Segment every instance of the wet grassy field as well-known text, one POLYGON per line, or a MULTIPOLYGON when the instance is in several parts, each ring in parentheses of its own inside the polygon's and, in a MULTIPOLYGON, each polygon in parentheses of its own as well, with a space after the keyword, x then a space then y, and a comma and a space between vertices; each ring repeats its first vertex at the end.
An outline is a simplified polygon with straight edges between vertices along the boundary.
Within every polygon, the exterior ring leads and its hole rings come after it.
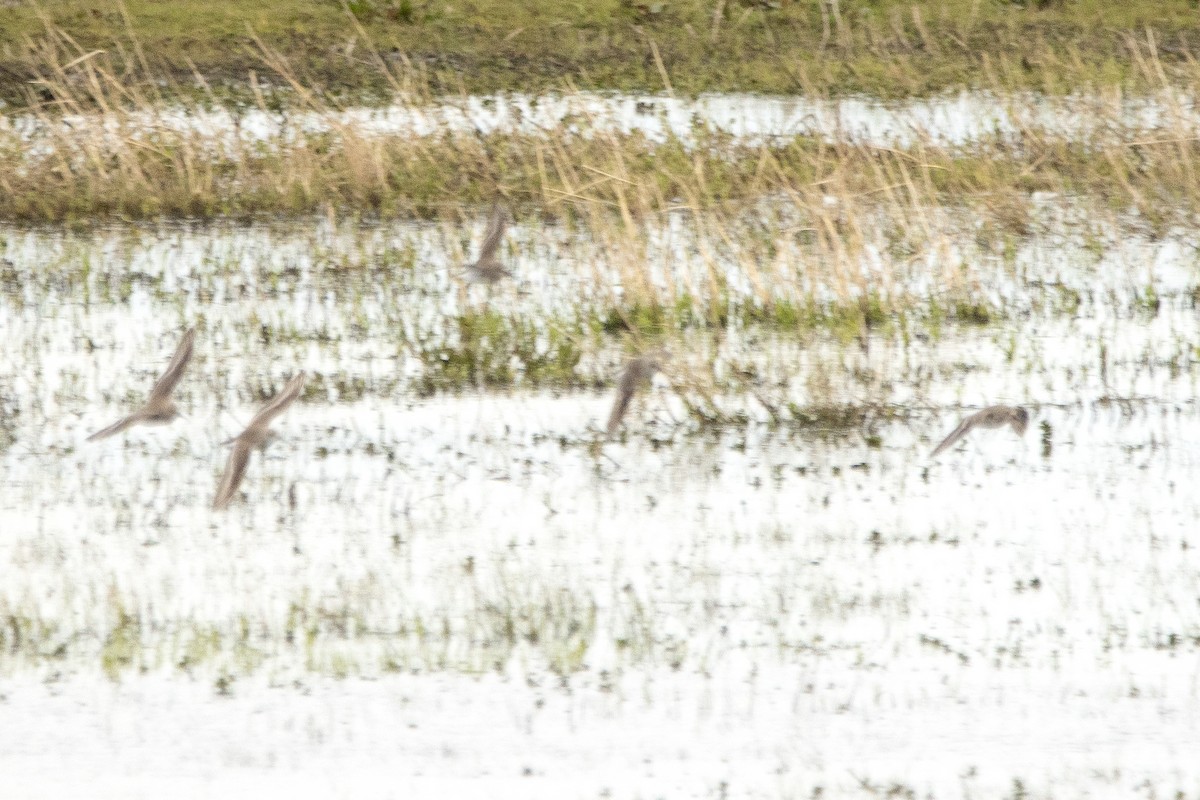
MULTIPOLYGON (((1196 556, 1200 351, 1194 102, 1165 46, 1122 63, 1121 80, 1070 97, 990 91, 907 101, 582 94, 430 97, 430 77, 383 108, 344 107, 328 93, 306 95, 305 57, 276 61, 276 87, 164 95, 122 71, 125 52, 90 56, 83 38, 42 54, 50 99, 10 110, 0 127, 0 766, 21 797, 256 796, 497 796, 562 797, 1071 796, 1195 794, 1200 593, 1196 556), (211 509, 233 437, 301 369, 309 378, 224 512, 211 509), (92 443, 87 437, 138 407, 189 327, 195 352, 175 392, 181 417, 92 443), (655 347, 673 354, 610 438, 604 432, 622 364, 655 347), (478 255, 493 200, 513 212, 496 254, 514 275, 494 286, 468 285, 463 268, 478 255), (1029 431, 977 430, 934 460, 929 453, 965 415, 999 402, 1029 410, 1029 431)), ((1049 20, 1041 52, 1055 52, 1054 32, 1102 8, 1081 2, 1028 10, 983 3, 958 22, 918 7, 840 5, 846 54, 876 19, 967 34, 1001 14, 1049 20)), ((800 20, 814 6, 719 4, 711 36, 749 36, 757 19, 800 20)), ((440 22, 397 19, 433 7, 353 4, 363 35, 440 22)), ((610 11, 683 24, 698 6, 593 8, 592 25, 610 11)), ((124 7, 141 36, 148 6, 124 7)), ((75 5, 48 5, 66 31, 75 5)), ((314 5, 312 32, 339 12, 314 5)), ((1109 24, 1134 24, 1140 11, 1123 9, 1109 24)))
MULTIPOLYGON (((297 793, 371 792, 371 774, 399 757, 413 789, 471 795, 470 787, 527 780, 535 795, 633 796, 648 789, 700 796, 771 796, 879 789, 950 796, 960 785, 1054 796, 1142 783, 1172 791, 1189 787, 1197 631, 1192 439, 1197 435, 1196 250, 1184 228, 1155 235, 1132 218, 1094 219, 1065 201, 1042 201, 1039 226, 1006 253, 988 255, 972 237, 949 263, 986 316, 852 304, 842 317, 762 318, 731 309, 716 319, 676 304, 644 318, 623 303, 623 257, 579 226, 516 225, 501 251, 521 278, 489 293, 458 281, 483 224, 307 222, 125 225, 79 231, 5 228, 3 479, 0 665, 10 687, 3 708, 72 731, 77 769, 45 779, 41 726, 3 748, 18 784, 43 797, 99 775, 114 797, 161 784, 137 767, 119 779, 105 765, 141 752, 195 793, 277 784, 279 763, 353 765, 339 787, 314 774, 297 793), (241 492, 227 513, 209 511, 231 437, 297 368, 311 374, 304 396, 276 425, 283 438, 252 462, 241 492), (83 439, 139 403, 188 324, 197 325, 197 353, 177 392, 184 418, 94 444, 83 439), (621 360, 646 343, 667 344, 677 355, 610 442, 601 433, 621 360), (927 454, 963 414, 990 402, 1023 403, 1034 415, 1030 432, 980 431, 934 462, 927 454), (222 778, 186 766, 172 733, 185 719, 222 778), (235 733, 237 719, 259 719, 256 738, 235 733), (939 757, 904 743, 915 728, 939 757), (635 754, 611 747, 641 729, 635 754)), ((756 292, 743 266, 685 211, 643 231, 649 286, 668 297, 690 284, 703 304, 756 292), (719 293, 708 295, 711 267, 725 277, 719 293)), ((936 257, 890 279, 917 298, 936 257)), ((794 285, 761 276, 778 309, 794 285)), ((780 263, 809 263, 802 247, 780 263)), ((824 285, 811 267, 797 276, 824 285)))

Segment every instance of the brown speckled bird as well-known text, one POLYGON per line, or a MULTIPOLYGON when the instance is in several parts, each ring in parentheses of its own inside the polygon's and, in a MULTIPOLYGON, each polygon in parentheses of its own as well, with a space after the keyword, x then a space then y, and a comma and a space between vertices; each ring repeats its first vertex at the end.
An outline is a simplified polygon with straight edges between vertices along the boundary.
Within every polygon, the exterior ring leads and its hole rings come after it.
POLYGON ((167 424, 178 416, 178 409, 172 397, 172 392, 180 380, 192 355, 196 328, 191 328, 185 333, 166 370, 152 388, 145 404, 132 414, 88 437, 87 441, 99 440, 119 433, 136 424, 167 424))
POLYGON ((998 428, 1009 424, 1018 435, 1023 435, 1028 425, 1029 415, 1027 409, 1011 406, 998 405, 988 407, 965 418, 956 429, 943 440, 931 454, 932 459, 953 445, 975 428, 998 428))
POLYGON ((306 380, 306 373, 300 372, 291 378, 283 390, 268 402, 251 421, 244 431, 232 440, 233 448, 213 502, 213 510, 223 510, 231 501, 243 478, 253 449, 263 450, 273 434, 269 429, 271 422, 285 411, 299 396, 306 380))
POLYGON ((618 379, 616 395, 606 428, 607 435, 612 436, 619 426, 628 408, 635 393, 639 387, 650 382, 657 371, 661 371, 669 353, 660 350, 638 356, 628 363, 618 379))
POLYGON ((493 207, 478 259, 465 267, 468 281, 474 283, 494 284, 506 277, 512 277, 513 273, 499 262, 496 255, 507 226, 507 215, 501 205, 497 204, 493 207))

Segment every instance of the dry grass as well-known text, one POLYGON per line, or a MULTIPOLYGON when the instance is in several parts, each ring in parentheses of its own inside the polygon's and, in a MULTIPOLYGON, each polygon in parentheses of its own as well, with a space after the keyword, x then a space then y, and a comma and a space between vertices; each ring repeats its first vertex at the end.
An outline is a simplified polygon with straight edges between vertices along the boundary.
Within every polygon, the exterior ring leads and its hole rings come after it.
MULTIPOLYGON (((274 84, 287 87, 286 96, 251 82, 251 106, 320 122, 319 132, 293 125, 259 140, 224 129, 199 130, 179 123, 217 102, 215 93, 192 103, 163 103, 163 96, 180 94, 155 83, 130 81, 111 53, 84 50, 59 30, 55 44, 41 51, 34 87, 44 98, 22 119, 32 131, 0 130, 0 219, 60 222, 109 215, 133 218, 164 216, 203 217, 324 210, 429 216, 456 214, 463 204, 487 201, 497 193, 552 214, 637 216, 679 207, 708 210, 733 201, 781 195, 806 211, 815 235, 842 242, 857 236, 858 207, 901 206, 913 209, 950 203, 984 206, 999 225, 1020 231, 1027 223, 1026 199, 1033 190, 1088 194, 1120 207, 1134 206, 1152 223, 1196 207, 1199 126, 1171 104, 1177 96, 1153 40, 1129 43, 1135 70, 1169 108, 1164 126, 1148 131, 1128 124, 1120 90, 1098 91, 1079 113, 1091 120, 1090 134, 1065 136, 1027 122, 1015 136, 998 136, 955 148, 924 141, 902 149, 802 138, 752 145, 715 133, 698 132, 694 141, 649 142, 640 136, 598 131, 577 135, 561 129, 535 134, 450 134, 424 137, 373 135, 339 113, 340 107, 312 91, 283 56, 261 39, 256 43, 274 84)), ((379 62, 378 68, 398 102, 429 104, 428 86, 379 62)), ((1029 102, 1016 96, 1013 116, 1032 118, 1029 102)), ((1187 80, 1200 82, 1200 65, 1193 61, 1187 80)))
MULTIPOLYGON (((1150 131, 1128 124, 1120 91, 1100 93, 1079 112, 1092 122, 1086 136, 1068 136, 1025 122, 1015 135, 999 135, 958 147, 923 140, 904 148, 802 137, 754 144, 699 130, 692 139, 657 142, 583 123, 584 135, 563 129, 521 134, 450 134, 421 137, 371 134, 306 87, 281 54, 259 43, 276 81, 290 87, 284 116, 303 114, 321 123, 316 131, 294 123, 263 139, 182 125, 178 120, 204 112, 204 104, 163 104, 160 87, 125 80, 109 54, 81 52, 64 44, 46 61, 38 85, 52 100, 30 110, 27 129, 0 131, 0 219, 27 222, 91 221, 97 218, 208 217, 310 213, 421 216, 461 223, 465 208, 502 195, 522 215, 561 217, 582 223, 618 272, 624 292, 620 326, 636 332, 688 314, 719 326, 730 313, 729 265, 733 263, 751 287, 752 312, 785 321, 850 308, 856 330, 871 319, 870 309, 853 312, 861 302, 903 305, 905 276, 928 268, 930 253, 942 267, 935 279, 947 309, 967 301, 972 289, 950 256, 955 228, 965 219, 982 221, 979 236, 997 240, 1025 234, 1039 223, 1033 192, 1069 194, 1109 215, 1132 208, 1155 231, 1200 212, 1200 127, 1171 102, 1170 83, 1152 50, 1144 47, 1136 66, 1169 108, 1162 126, 1150 131), (689 213, 701 277, 688 287, 657 285, 648 266, 647 222, 689 213), (865 269, 873 254, 887 260, 887 269, 865 269)), ((428 96, 389 73, 397 98, 426 103, 428 96)), ((255 90, 252 104, 260 111, 277 111, 278 93, 255 90)))
MULTIPOLYGON (((807 137, 753 144, 711 132, 698 132, 693 140, 647 141, 643 136, 602 131, 439 135, 422 137, 371 134, 297 87, 298 110, 321 124, 317 132, 294 124, 258 140, 226 129, 203 130, 180 124, 179 119, 202 109, 158 104, 150 90, 126 84, 106 68, 105 57, 95 55, 42 79, 62 113, 40 109, 25 118, 23 128, 0 132, 0 218, 35 222, 76 220, 111 215, 127 218, 166 216, 197 217, 323 211, 432 216, 457 215, 463 205, 488 201, 498 193, 518 204, 554 215, 637 217, 680 207, 715 212, 732 203, 777 196, 802 210, 811 235, 827 239, 831 247, 852 247, 866 215, 874 226, 879 208, 901 208, 905 238, 920 232, 919 209, 947 205, 983 207, 998 226, 1020 232, 1028 226, 1028 197, 1035 190, 1092 196, 1114 207, 1134 207, 1155 225, 1196 210, 1200 175, 1198 126, 1182 112, 1169 114, 1164 126, 1151 130, 1132 127, 1124 119, 1119 94, 1099 98, 1089 109, 1093 131, 1079 138, 1027 124, 1015 136, 999 135, 958 147, 924 141, 902 149, 807 137)), ((259 94, 259 108, 269 110, 268 98, 259 94)))

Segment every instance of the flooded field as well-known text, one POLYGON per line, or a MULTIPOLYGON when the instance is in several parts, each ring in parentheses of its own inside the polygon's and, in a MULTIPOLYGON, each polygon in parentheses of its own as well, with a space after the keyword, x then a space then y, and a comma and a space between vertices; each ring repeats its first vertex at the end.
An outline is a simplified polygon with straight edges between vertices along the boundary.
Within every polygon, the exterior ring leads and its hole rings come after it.
MULTIPOLYGON (((927 99, 884 101, 868 96, 821 100, 797 96, 716 94, 687 99, 664 94, 582 93, 537 96, 508 94, 438 98, 436 103, 412 102, 377 108, 354 107, 321 112, 258 108, 148 109, 139 115, 66 115, 55 121, 62 129, 78 132, 105 125, 113 135, 127 132, 130 126, 150 133, 175 132, 195 135, 214 141, 287 141, 288 133, 310 135, 345 127, 371 136, 440 136, 446 133, 506 134, 640 132, 653 142, 672 137, 688 141, 698 129, 711 129, 748 142, 800 136, 816 136, 827 141, 909 145, 922 141, 958 146, 983 137, 1018 135, 1029 128, 1063 137, 1092 138, 1107 133, 1115 120, 1123 127, 1148 130, 1182 123, 1194 128, 1200 119, 1193 96, 1172 89, 1152 95, 1126 96, 1118 92, 1051 97, 1030 93, 1003 95, 981 91, 951 93, 927 99)), ((0 118, 0 131, 18 135, 25 143, 36 145, 50 127, 45 117, 26 114, 0 118)))
POLYGON ((96 796, 254 796, 286 786, 291 797, 363 797, 387 785, 391 794, 552 797, 1074 796, 1200 793, 1197 649, 1200 645, 1198 375, 1200 257, 1190 230, 1157 235, 1053 196, 1042 200, 1033 232, 995 248, 960 211, 930 213, 926 247, 901 260, 882 238, 830 267, 784 214, 731 221, 720 235, 683 212, 644 222, 629 254, 583 226, 517 224, 501 250, 519 278, 490 290, 460 281, 484 224, 281 222, 0 230, 0 675, 0 765, 21 797, 96 796), (252 459, 240 495, 226 513, 209 510, 231 438, 297 369, 310 373, 304 396, 274 424, 281 438, 252 459), (194 357, 176 392, 182 418, 92 443, 86 437, 137 407, 190 325, 198 327, 194 357), (616 373, 629 354, 654 342, 674 355, 610 442, 602 436, 616 373), (977 431, 935 461, 928 454, 966 413, 992 403, 1022 404, 1033 414, 1029 432, 977 431), (777 310, 871 303, 879 295, 908 310, 841 326, 832 312, 799 321, 777 310), (628 319, 649 296, 674 309, 654 327, 628 319), (967 297, 975 316, 946 312, 967 297))

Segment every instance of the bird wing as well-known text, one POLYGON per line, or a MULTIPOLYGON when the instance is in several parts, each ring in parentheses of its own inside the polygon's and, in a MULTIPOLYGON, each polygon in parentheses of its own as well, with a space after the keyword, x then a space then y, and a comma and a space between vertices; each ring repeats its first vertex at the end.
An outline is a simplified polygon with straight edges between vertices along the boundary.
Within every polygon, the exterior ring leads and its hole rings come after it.
POLYGON ((155 384, 150 393, 151 401, 169 396, 180 380, 187 365, 192 355, 196 328, 192 327, 186 332, 176 350, 173 357, 166 370, 155 384))
POLYGON ((121 432, 141 421, 143 417, 144 408, 91 435, 87 439, 87 441, 93 441, 106 438, 121 432))
POLYGON ((607 434, 610 436, 615 432, 619 425, 630 404, 634 393, 632 384, 622 381, 618 388, 606 428, 607 434))
POLYGON ((619 425, 631 402, 632 398, 638 387, 641 375, 640 358, 636 358, 627 364, 618 379, 616 396, 607 426, 607 433, 611 436, 619 425))
POLYGON ((493 208, 477 262, 484 263, 493 260, 507 226, 507 220, 504 209, 497 203, 493 208))
POLYGON ((228 506, 241 482, 245 473, 251 453, 251 448, 248 443, 239 439, 234 442, 233 449, 228 460, 227 465, 218 487, 212 506, 214 510, 221 510, 228 506))
POLYGON ((306 381, 306 373, 302 371, 292 377, 285 386, 283 390, 270 400, 256 415, 251 421, 247 428, 269 425, 274 418, 284 412, 299 396, 306 381))
POLYGON ((962 438, 975 427, 977 420, 978 414, 974 414, 963 420, 935 449, 931 454, 931 458, 935 457, 945 450, 949 448, 962 438))

